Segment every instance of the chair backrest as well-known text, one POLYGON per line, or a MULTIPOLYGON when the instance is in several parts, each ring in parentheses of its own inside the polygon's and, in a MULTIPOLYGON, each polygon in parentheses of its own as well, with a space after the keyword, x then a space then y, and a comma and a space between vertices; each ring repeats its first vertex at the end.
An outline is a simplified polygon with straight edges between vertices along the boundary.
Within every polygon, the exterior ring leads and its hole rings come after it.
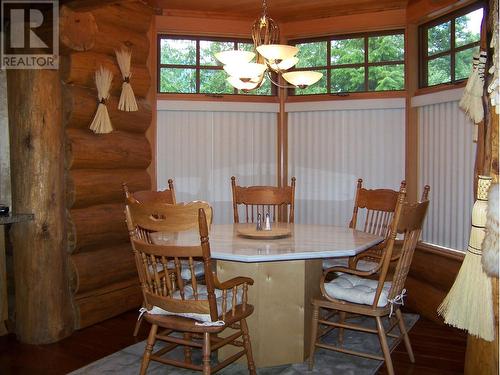
POLYGON ((254 186, 244 187, 236 185, 236 178, 232 175, 231 181, 233 200, 233 206, 234 222, 239 224, 240 220, 238 206, 243 206, 244 210, 244 216, 243 221, 249 223, 253 223, 257 221, 257 215, 261 213, 263 220, 266 213, 269 213, 271 221, 274 221, 294 223, 294 208, 295 188, 296 178, 292 177, 290 186, 281 187, 269 186, 254 186))
POLYGON ((154 306, 174 313, 209 314, 212 321, 216 321, 218 316, 208 234, 208 224, 211 220, 211 207, 205 202, 198 201, 182 205, 160 205, 131 203, 126 206, 126 218, 137 267, 146 308, 150 309, 154 306), (154 244, 148 234, 159 231, 178 234, 184 231, 191 231, 198 229, 200 242, 192 245, 162 244, 154 244), (206 286, 200 287, 195 276, 194 263, 195 259, 203 260, 206 286), (189 268, 191 279, 187 284, 180 275, 185 267, 189 268))
POLYGON ((123 183, 122 185, 125 195, 127 203, 132 203, 136 202, 143 203, 159 203, 176 204, 174 185, 172 179, 168 179, 168 189, 161 191, 152 191, 146 190, 133 192, 130 192, 128 187, 126 183, 123 183))
MULTIPOLYGON (((357 184, 353 212, 349 227, 355 229, 381 236, 386 237, 389 231, 390 224, 396 208, 398 200, 398 191, 387 189, 366 189, 362 187, 363 179, 358 179, 357 184), (364 218, 359 217, 363 209, 364 218)), ((407 187, 404 179, 401 183, 400 189, 407 187)))
MULTIPOLYGON (((385 282, 387 278, 390 263, 397 235, 402 233, 403 237, 401 245, 400 255, 392 279, 391 287, 388 294, 388 299, 392 299, 402 292, 411 264, 416 246, 421 233, 423 224, 429 204, 429 200, 425 200, 417 203, 411 203, 405 202, 406 194, 406 188, 401 188, 398 198, 397 205, 395 210, 393 223, 391 226, 390 234, 383 254, 382 265, 373 306, 376 307, 385 282)), ((427 185, 424 190, 428 193, 429 189, 427 185)), ((422 197, 427 199, 427 193, 422 197)))

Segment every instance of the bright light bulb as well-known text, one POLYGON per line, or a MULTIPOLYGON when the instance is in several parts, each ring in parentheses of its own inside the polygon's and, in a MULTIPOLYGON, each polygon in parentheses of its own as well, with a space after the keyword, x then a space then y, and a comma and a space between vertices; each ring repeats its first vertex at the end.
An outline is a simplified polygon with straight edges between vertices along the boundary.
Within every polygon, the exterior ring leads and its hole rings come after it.
POLYGON ((291 84, 299 88, 305 88, 315 83, 320 80, 323 75, 322 73, 313 71, 295 71, 291 72, 283 73, 283 78, 291 84))

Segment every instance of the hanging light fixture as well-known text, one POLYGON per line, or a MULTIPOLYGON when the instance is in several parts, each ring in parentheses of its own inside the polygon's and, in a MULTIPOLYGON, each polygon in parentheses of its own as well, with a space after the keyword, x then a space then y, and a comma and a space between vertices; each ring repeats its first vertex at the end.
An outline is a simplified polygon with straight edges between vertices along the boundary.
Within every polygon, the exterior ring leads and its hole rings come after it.
POLYGON ((229 76, 227 80, 233 87, 246 91, 258 88, 265 82, 266 77, 276 86, 284 88, 305 88, 319 81, 323 74, 315 71, 300 71, 286 72, 297 64, 299 59, 295 56, 298 52, 298 47, 279 44, 279 28, 276 22, 267 16, 267 2, 263 0, 261 17, 255 21, 252 27, 252 37, 256 53, 247 51, 233 50, 216 53, 215 57, 224 65, 224 69, 229 76), (285 79, 291 86, 281 84, 273 80, 272 71, 285 79), (256 57, 255 63, 251 61, 256 57))

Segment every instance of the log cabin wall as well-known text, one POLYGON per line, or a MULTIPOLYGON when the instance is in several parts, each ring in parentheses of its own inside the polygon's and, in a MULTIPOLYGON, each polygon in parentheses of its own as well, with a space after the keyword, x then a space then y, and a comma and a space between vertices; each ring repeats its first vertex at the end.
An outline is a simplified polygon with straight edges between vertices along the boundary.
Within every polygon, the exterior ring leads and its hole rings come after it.
POLYGON ((63 120, 66 131, 67 204, 68 252, 70 256, 70 278, 72 298, 75 311, 75 329, 82 328, 139 306, 142 300, 124 218, 122 182, 127 182, 131 191, 151 189, 151 180, 147 171, 152 159, 151 147, 145 135, 152 121, 151 105, 146 98, 151 86, 150 73, 147 64, 149 52, 149 40, 148 31, 152 18, 152 11, 140 2, 118 2, 80 11, 76 0, 61 8, 61 78, 63 82, 63 120), (113 71, 113 80, 107 105, 114 132, 107 134, 94 134, 89 127, 97 107, 97 94, 94 81, 94 72, 101 65, 113 71), (120 49, 123 45, 132 48, 131 81, 139 109, 135 112, 118 111, 118 102, 121 91, 122 78, 115 56, 115 49, 120 49))

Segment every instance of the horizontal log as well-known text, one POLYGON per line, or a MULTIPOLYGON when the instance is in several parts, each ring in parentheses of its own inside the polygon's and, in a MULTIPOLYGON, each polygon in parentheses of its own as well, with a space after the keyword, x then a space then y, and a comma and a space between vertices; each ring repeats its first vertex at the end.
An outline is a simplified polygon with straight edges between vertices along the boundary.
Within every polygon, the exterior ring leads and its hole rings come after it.
POLYGON ((107 204, 99 205, 78 209, 72 209, 70 212, 74 227, 76 242, 73 252, 75 254, 79 252, 91 251, 109 245, 126 244, 129 240, 128 232, 126 227, 123 202, 115 204, 107 204))
MULTIPOLYGON (((85 294, 81 296, 76 295, 74 300, 76 320, 76 329, 81 329, 110 318, 130 310, 141 306, 143 299, 139 284, 136 278, 120 282, 85 294)), ((133 327, 131 327, 131 335, 133 327)))
POLYGON ((131 191, 150 190, 151 186, 151 180, 149 175, 145 169, 119 169, 115 170, 91 169, 75 169, 70 172, 74 190, 74 201, 71 207, 78 208, 107 203, 124 203, 124 194, 121 183, 126 182, 131 191))
POLYGON ((437 309, 448 293, 434 287, 430 284, 414 278, 408 275, 405 285, 405 287, 408 291, 408 296, 405 302, 405 306, 411 310, 416 312, 428 319, 440 324, 444 324, 443 318, 437 314, 437 309))
POLYGON ((144 65, 147 61, 149 53, 149 39, 147 33, 141 33, 104 22, 97 22, 98 31, 92 51, 97 53, 104 54, 115 57, 115 50, 118 50, 124 47, 129 48, 132 52, 131 58, 132 66, 137 65, 144 65))
MULTIPOLYGON (((98 103, 96 90, 74 85, 63 85, 63 104, 64 116, 63 121, 66 127, 73 128, 88 128, 96 111, 98 103)), ((119 97, 113 96, 109 98, 106 104, 112 125, 115 130, 143 133, 148 129, 151 124, 152 114, 151 107, 146 99, 137 98, 138 111, 129 112, 118 110, 119 97)))
POLYGON ((129 133, 117 131, 107 134, 94 134, 91 130, 79 129, 67 129, 66 133, 70 143, 70 159, 68 165, 73 169, 146 169, 151 162, 151 148, 149 143, 145 136, 135 133, 129 133))
POLYGON ((109 6, 97 8, 92 10, 92 13, 99 25, 104 24, 108 24, 113 25, 140 33, 145 34, 148 32, 154 11, 152 8, 147 5, 140 2, 120 2, 115 4, 110 4, 109 6))
POLYGON ((134 278, 137 274, 134 258, 131 247, 129 243, 125 243, 119 245, 104 248, 89 252, 76 254, 71 256, 72 271, 74 272, 75 285, 73 291, 74 295, 98 289, 104 286, 125 280, 134 278))
MULTIPOLYGON (((91 51, 84 52, 74 52, 60 58, 60 71, 63 82, 95 89, 95 73, 99 66, 103 66, 111 71, 113 75, 110 91, 110 95, 119 97, 121 93, 122 80, 122 76, 116 61, 115 57, 104 54, 91 51)), ((132 64, 131 69, 132 74, 130 82, 136 97, 147 97, 151 82, 149 71, 146 65, 142 64, 132 64)))
POLYGON ((59 23, 60 55, 67 54, 74 50, 75 51, 85 51, 90 50, 94 47, 96 38, 98 31, 96 21, 93 14, 89 12, 77 12, 66 6, 62 6, 60 10, 59 23))

